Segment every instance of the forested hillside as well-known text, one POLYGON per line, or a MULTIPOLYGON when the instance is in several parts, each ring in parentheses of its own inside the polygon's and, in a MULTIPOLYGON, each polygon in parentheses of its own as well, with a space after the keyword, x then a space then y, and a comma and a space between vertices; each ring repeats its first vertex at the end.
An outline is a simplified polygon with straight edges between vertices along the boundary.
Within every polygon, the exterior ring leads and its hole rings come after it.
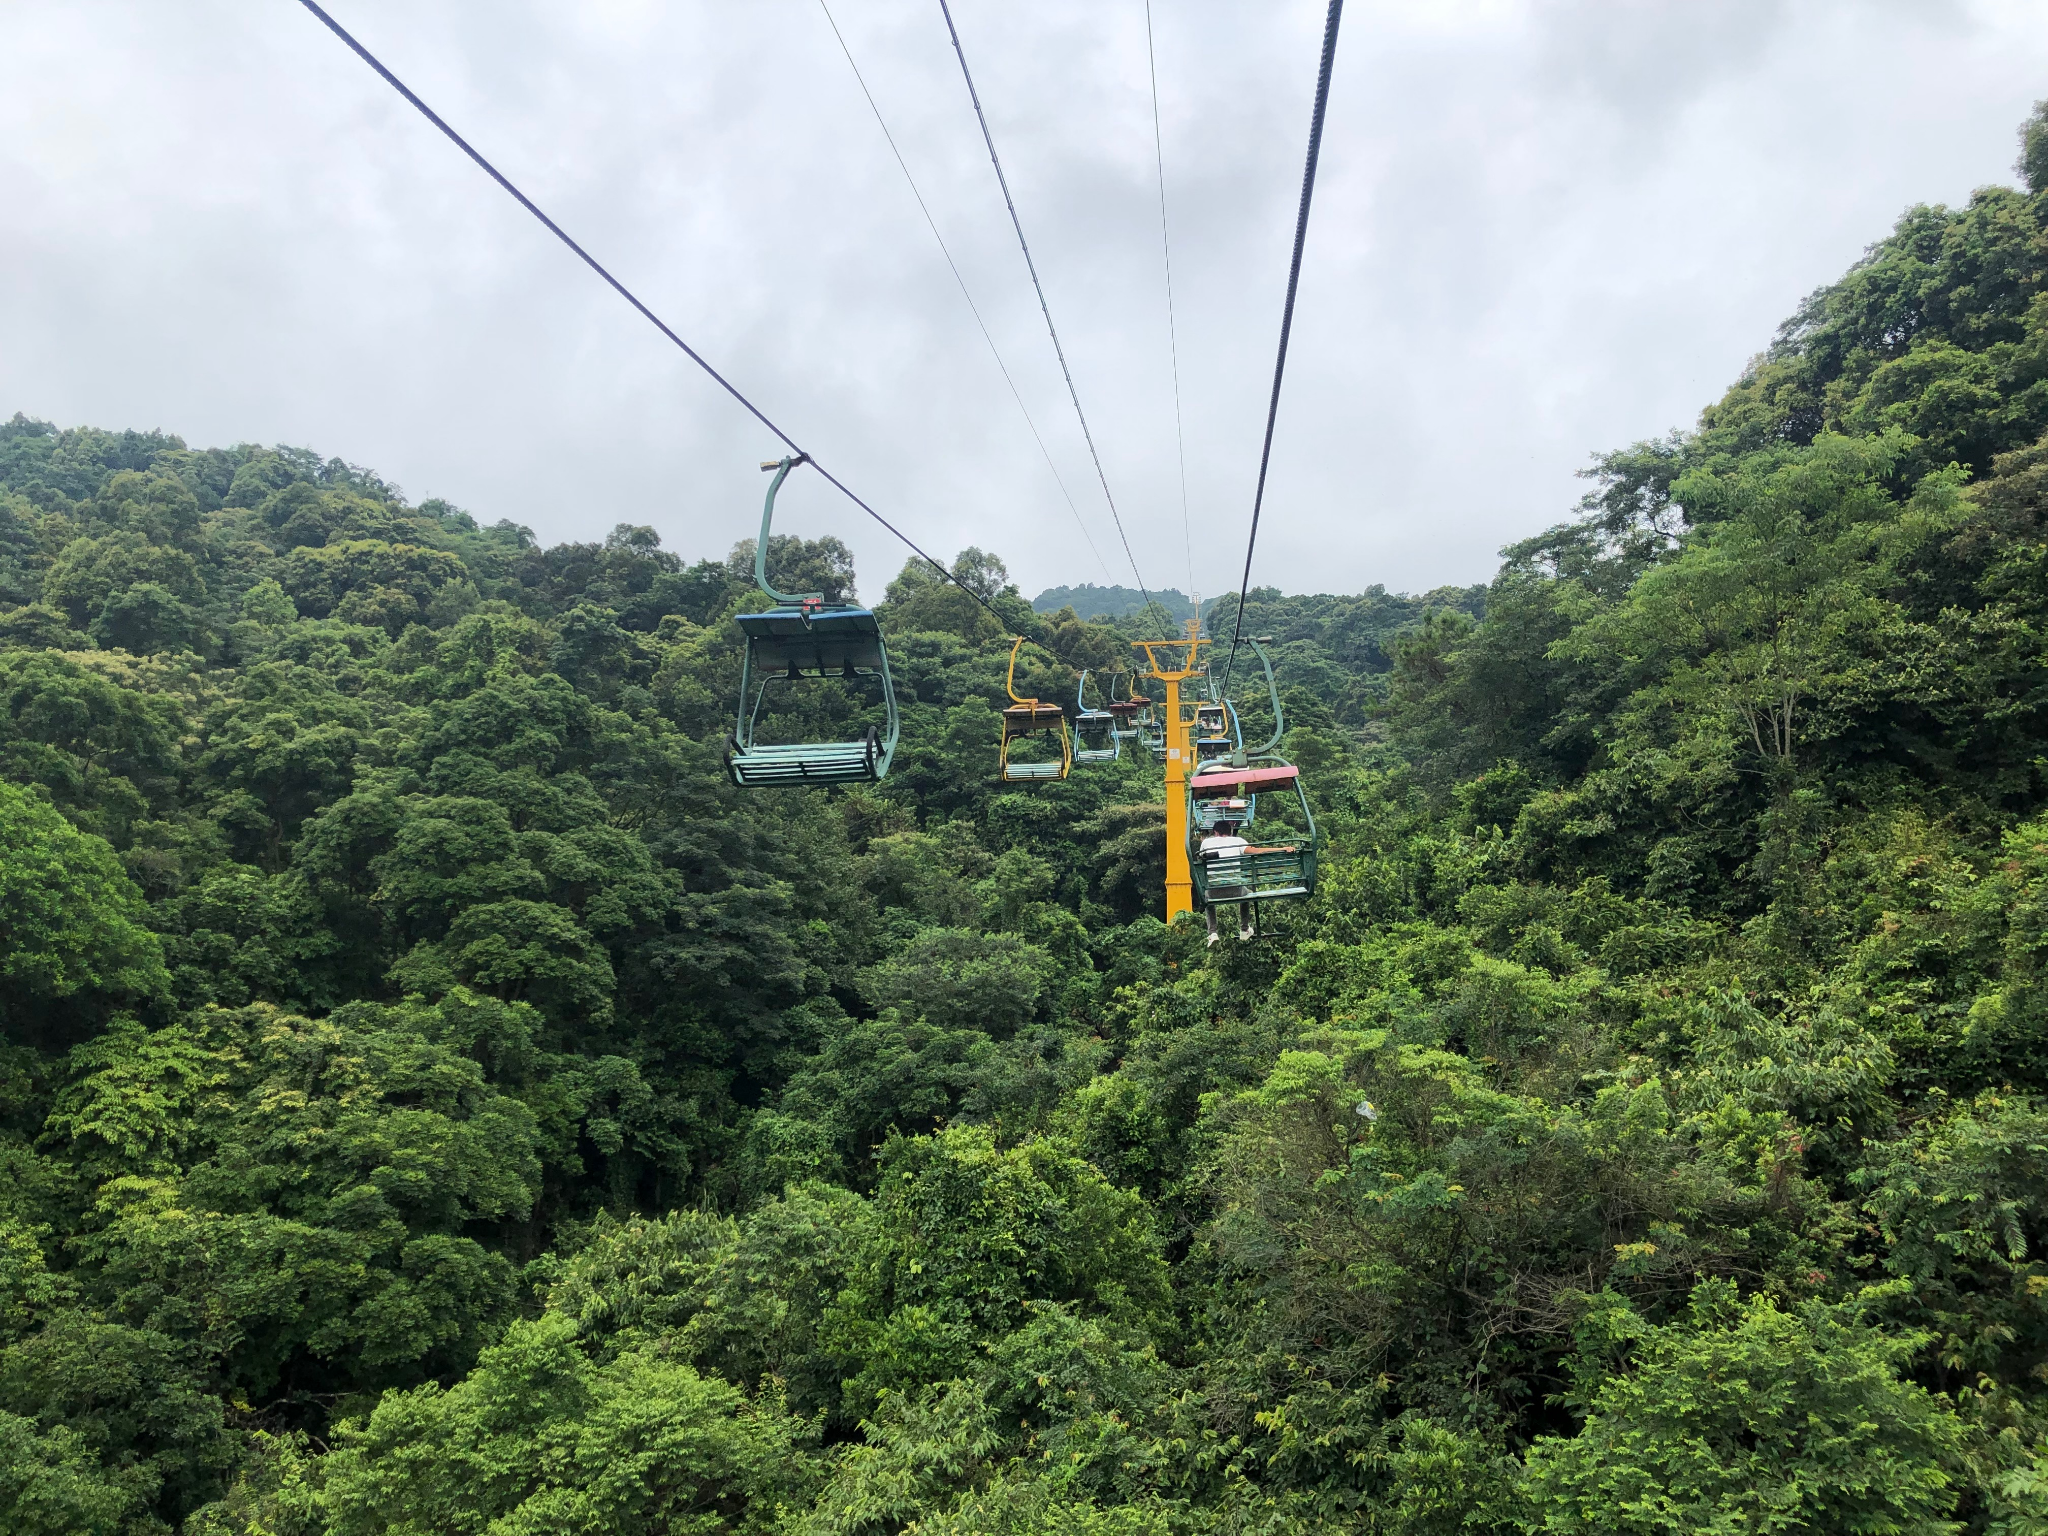
MULTIPOLYGON (((877 593, 906 712, 896 767, 874 790, 735 791, 721 772, 753 553, 685 566, 642 527, 555 548, 315 454, 13 421, 0 429, 0 1502, 18 1533, 1297 1533, 2048 1532, 2048 115, 2036 113, 2015 189, 1913 211, 1846 276, 1813 296, 1692 431, 1605 455, 1580 517, 1516 547, 1484 591, 1302 599, 1256 590, 1246 628, 1277 637, 1291 732, 1326 838, 1321 887, 1246 944, 1160 921, 1164 812, 1149 758, 1030 788, 992 782, 1005 626, 915 565, 877 593)), ((1032 614, 991 554, 966 551, 957 573, 1046 649, 1026 682, 1065 701, 1079 667, 1116 667, 1139 623, 1032 614)), ((776 539, 783 586, 851 587, 842 545, 776 539)), ((831 689, 772 727, 851 733, 873 701, 831 689)))
POLYGON ((1118 585, 1102 586, 1091 583, 1048 588, 1032 599, 1033 609, 1047 615, 1068 608, 1086 618, 1118 618, 1140 616, 1151 603, 1156 604, 1169 619, 1183 621, 1195 616, 1193 601, 1177 589, 1150 592, 1118 585))

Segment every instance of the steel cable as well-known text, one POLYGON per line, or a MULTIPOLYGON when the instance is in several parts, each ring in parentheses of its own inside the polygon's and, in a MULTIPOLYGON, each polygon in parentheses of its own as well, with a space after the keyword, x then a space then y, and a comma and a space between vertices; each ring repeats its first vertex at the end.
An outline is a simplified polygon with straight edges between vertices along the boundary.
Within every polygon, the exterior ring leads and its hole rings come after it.
POLYGON ((921 211, 998 366, 1090 550, 1107 579, 1114 580, 1054 462, 947 245, 872 94, 825 0, 818 2, 921 211))
POLYGON ((938 0, 1001 189, 1085 439, 1115 525, 1148 609, 1152 601, 1136 562, 1089 427, 1022 227, 963 49, 947 0, 938 0))
POLYGON ((820 475, 945 579, 960 588, 997 619, 1007 634, 1011 625, 985 597, 952 573, 806 452, 785 432, 484 157, 314 0, 300 0, 301 4, 554 235, 776 437, 802 462, 809 463, 820 475))
POLYGON ((1145 14, 1148 68, 1155 133, 1155 160, 1157 175, 1175 416, 1177 455, 1183 517, 1184 548, 1186 556, 1190 599, 1196 603, 1195 619, 1200 619, 1199 601, 1195 594, 1180 382, 1178 373, 1177 330, 1175 319, 1166 192, 1163 165, 1163 137, 1161 129, 1153 33, 1151 0, 1145 0, 1145 14))
POLYGON ((1225 697, 1241 640, 1251 569, 1267 477, 1312 199, 1343 0, 1330 0, 1327 16, 1292 255, 1243 576, 1224 681, 1225 697))

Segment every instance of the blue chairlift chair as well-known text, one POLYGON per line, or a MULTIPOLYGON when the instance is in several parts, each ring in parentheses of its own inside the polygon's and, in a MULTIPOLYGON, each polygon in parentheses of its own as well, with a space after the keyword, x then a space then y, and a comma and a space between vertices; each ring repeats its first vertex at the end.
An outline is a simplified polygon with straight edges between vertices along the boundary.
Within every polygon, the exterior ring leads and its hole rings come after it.
POLYGON ((746 641, 737 721, 725 759, 732 782, 743 787, 814 785, 881 781, 887 774, 900 733, 900 717, 882 634, 874 613, 851 602, 828 602, 824 593, 783 594, 769 584, 766 562, 776 494, 792 468, 805 460, 799 455, 761 466, 776 473, 767 493, 755 559, 757 583, 775 607, 737 617, 746 641), (828 679, 878 679, 885 713, 885 727, 870 726, 858 740, 764 744, 756 738, 757 721, 770 684, 828 679))
POLYGON ((1120 758, 1121 738, 1117 729, 1117 716, 1110 708, 1090 709, 1084 700, 1089 671, 1084 668, 1077 693, 1077 704, 1072 727, 1075 740, 1074 759, 1077 764, 1085 765, 1113 762, 1120 758))

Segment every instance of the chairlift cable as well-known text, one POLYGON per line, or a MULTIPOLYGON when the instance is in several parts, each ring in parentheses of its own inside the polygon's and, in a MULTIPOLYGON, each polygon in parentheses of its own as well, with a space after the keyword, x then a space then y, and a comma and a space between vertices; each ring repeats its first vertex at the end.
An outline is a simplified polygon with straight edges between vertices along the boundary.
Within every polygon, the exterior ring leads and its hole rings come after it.
POLYGON ((1112 494, 1068 364, 1008 185, 947 1, 938 0, 1001 189, 1075 409, 1115 525, 1148 609, 1152 601, 1139 569, 1112 494))
POLYGON ((1314 103, 1290 269, 1244 569, 1229 655, 1224 675, 1225 697, 1242 635, 1245 606, 1271 452, 1312 199, 1343 0, 1329 0, 1317 88, 1314 103))
POLYGON ((1174 309, 1166 193, 1163 165, 1163 137, 1161 129, 1153 32, 1151 0, 1145 0, 1145 22, 1152 111, 1155 133, 1155 161, 1157 176, 1175 414, 1177 453, 1183 517, 1183 528, 1190 597, 1195 593, 1185 454, 1182 406, 1177 353, 1177 332, 1174 309))
POLYGON ((819 474, 944 578, 956 585, 998 620, 1007 634, 1010 622, 980 593, 952 573, 804 450, 782 429, 554 221, 332 17, 314 0, 300 0, 301 4, 554 235, 789 449, 799 462, 808 462, 819 474))
POLYGON ((921 211, 992 354, 1092 554, 1102 568, 1106 581, 1113 579, 1045 443, 949 249, 866 82, 825 0, 818 2, 921 211))

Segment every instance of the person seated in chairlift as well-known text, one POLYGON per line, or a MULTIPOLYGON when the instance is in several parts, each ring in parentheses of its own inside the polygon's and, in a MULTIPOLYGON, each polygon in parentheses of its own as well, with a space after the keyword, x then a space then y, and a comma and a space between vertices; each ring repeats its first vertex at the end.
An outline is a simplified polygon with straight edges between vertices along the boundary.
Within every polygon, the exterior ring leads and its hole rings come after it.
MULTIPOLYGON (((1241 820, 1222 818, 1202 840, 1198 848, 1198 855, 1206 865, 1220 858, 1241 855, 1250 845, 1240 832, 1241 820)), ((1248 941, 1253 935, 1251 903, 1239 903, 1239 939, 1248 941)), ((1207 942, 1212 945, 1219 941, 1215 906, 1213 901, 1204 904, 1208 929, 1207 942)), ((1232 817, 1240 817, 1249 809, 1243 800, 1232 799, 1221 804, 1232 817)), ((1212 879, 1207 886, 1212 893, 1218 888, 1212 879)))

